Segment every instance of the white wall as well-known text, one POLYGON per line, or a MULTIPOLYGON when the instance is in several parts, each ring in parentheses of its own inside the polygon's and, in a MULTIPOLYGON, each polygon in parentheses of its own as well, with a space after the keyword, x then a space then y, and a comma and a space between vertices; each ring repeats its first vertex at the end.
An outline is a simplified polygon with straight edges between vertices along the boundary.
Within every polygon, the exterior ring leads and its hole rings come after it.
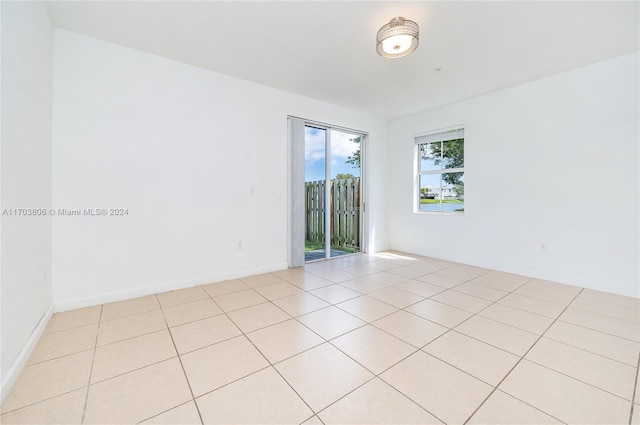
POLYGON ((627 295, 640 296, 638 263, 639 253, 639 68, 639 55, 635 53, 393 121, 391 125, 390 150, 389 240, 391 248, 494 268, 627 295), (460 124, 465 125, 465 214, 458 216, 444 216, 412 213, 414 134, 460 124), (541 243, 547 243, 548 250, 541 250, 541 243))
MULTIPOLYGON (((61 310, 216 280, 286 267, 287 249, 287 114, 370 132, 371 187, 384 186, 388 129, 386 121, 348 110, 73 33, 56 28, 54 68, 53 194, 55 208, 129 208, 128 217, 55 217, 53 221, 54 304, 61 310)), ((373 248, 386 248, 383 191, 374 191, 370 205, 373 248)))
MULTIPOLYGON (((4 2, 0 3, 1 15, 1 92, 1 180, 0 199, 1 209, 30 208, 48 208, 51 204, 52 59, 53 51, 52 25, 43 4, 39 2, 4 2)), ((51 300, 51 220, 48 216, 40 217, 12 216, 3 215, 1 219, 1 354, 2 398, 6 395, 26 360, 50 314, 51 300)))

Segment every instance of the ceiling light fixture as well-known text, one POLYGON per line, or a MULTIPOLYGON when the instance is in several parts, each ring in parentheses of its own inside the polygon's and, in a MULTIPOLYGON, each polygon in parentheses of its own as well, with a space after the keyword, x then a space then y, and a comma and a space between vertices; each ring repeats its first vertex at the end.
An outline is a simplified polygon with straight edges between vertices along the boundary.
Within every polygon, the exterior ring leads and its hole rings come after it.
POLYGON ((418 38, 419 32, 419 28, 417 23, 406 19, 402 17, 395 17, 387 24, 380 28, 377 34, 377 45, 376 50, 379 55, 386 58, 396 58, 405 56, 411 53, 417 49, 419 42, 418 38))

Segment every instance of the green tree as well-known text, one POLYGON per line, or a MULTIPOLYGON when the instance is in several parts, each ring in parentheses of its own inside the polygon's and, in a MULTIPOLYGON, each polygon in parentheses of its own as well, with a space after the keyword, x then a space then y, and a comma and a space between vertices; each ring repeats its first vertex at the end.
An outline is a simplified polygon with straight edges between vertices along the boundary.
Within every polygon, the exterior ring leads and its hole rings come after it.
POLYGON ((362 136, 357 137, 349 140, 351 141, 357 144, 358 144, 358 148, 354 153, 353 155, 348 157, 346 163, 351 164, 352 164, 353 168, 355 168, 359 169, 361 165, 361 153, 360 144, 362 136))
POLYGON ((336 179, 353 179, 356 177, 352 174, 348 173, 338 173, 335 178, 336 179))

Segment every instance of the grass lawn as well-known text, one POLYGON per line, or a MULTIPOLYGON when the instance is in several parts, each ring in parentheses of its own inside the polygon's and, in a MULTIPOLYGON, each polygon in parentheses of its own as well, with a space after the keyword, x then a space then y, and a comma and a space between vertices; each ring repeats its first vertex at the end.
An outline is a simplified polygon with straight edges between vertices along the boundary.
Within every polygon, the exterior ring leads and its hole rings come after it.
MULTIPOLYGON (((305 240, 305 252, 307 252, 324 249, 325 247, 324 242, 316 241, 311 241, 305 240)), ((358 252, 355 248, 336 246, 331 246, 331 249, 343 251, 351 253, 358 252)))
MULTIPOLYGON (((463 204, 464 202, 463 200, 455 199, 446 199, 441 201, 443 204, 447 203, 447 204, 451 203, 452 204, 463 204)), ((420 202, 422 204, 436 204, 440 203, 440 199, 421 199, 420 202)))

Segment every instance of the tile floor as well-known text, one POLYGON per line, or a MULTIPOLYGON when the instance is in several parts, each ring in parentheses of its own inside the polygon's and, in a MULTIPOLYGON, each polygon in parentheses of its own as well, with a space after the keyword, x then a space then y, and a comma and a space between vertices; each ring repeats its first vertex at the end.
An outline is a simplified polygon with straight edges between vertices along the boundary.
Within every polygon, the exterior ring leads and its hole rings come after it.
POLYGON ((198 424, 202 423, 371 424, 377 423, 518 424, 525 423, 640 424, 640 388, 637 377, 640 348, 640 300, 403 253, 388 252, 372 255, 356 255, 282 271, 149 296, 54 315, 21 376, 2 406, 1 423, 110 423, 198 424))

